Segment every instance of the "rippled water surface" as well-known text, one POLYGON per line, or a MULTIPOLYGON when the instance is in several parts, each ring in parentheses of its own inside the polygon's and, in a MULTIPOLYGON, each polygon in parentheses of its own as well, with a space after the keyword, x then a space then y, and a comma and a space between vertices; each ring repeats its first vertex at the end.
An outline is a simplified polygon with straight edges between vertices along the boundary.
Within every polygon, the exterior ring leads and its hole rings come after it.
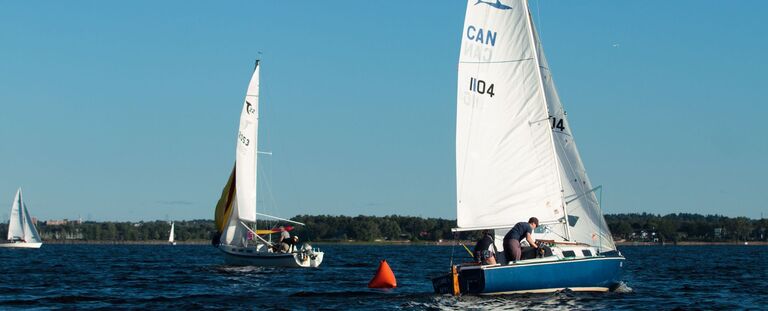
POLYGON ((619 248, 626 257, 624 281, 626 285, 618 292, 598 294, 565 292, 550 294, 480 297, 462 297, 432 295, 430 277, 447 272, 452 251, 458 257, 467 254, 461 247, 388 245, 318 245, 327 254, 320 269, 292 269, 225 266, 218 250, 206 245, 46 245, 38 250, 0 249, 0 308, 47 309, 72 308, 157 308, 316 309, 336 310, 342 309, 377 310, 406 309, 673 309, 763 309, 768 303, 768 246, 640 246, 619 248), (366 287, 382 258, 386 258, 397 277, 398 288, 391 290, 371 290, 366 287))

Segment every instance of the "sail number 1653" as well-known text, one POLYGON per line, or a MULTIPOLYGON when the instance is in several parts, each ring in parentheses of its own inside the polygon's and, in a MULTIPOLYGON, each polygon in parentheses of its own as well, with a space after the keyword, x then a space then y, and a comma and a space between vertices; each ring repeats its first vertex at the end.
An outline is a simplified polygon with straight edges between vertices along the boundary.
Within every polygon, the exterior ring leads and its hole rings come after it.
POLYGON ((476 79, 471 77, 470 79, 470 83, 469 90, 475 92, 479 94, 487 94, 491 97, 495 96, 494 89, 494 84, 492 83, 488 83, 483 80, 476 79))

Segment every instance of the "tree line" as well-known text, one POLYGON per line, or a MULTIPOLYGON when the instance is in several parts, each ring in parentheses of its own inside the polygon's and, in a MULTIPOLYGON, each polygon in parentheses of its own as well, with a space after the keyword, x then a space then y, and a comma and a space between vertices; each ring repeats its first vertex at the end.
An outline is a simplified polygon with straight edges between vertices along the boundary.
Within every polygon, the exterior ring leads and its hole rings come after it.
MULTIPOLYGON (((644 213, 640 214, 611 214, 604 216, 615 239, 631 241, 665 242, 682 241, 768 241, 768 219, 755 220, 744 217, 728 217, 716 215, 678 214, 659 215, 644 213)), ((381 217, 367 216, 299 215, 291 219, 306 224, 306 226, 296 226, 292 233, 305 241, 434 241, 456 239, 469 240, 479 238, 479 232, 463 232, 457 235, 450 230, 456 226, 456 220, 393 215, 381 217)), ((160 241, 168 239, 171 223, 164 221, 117 222, 70 221, 65 224, 48 225, 44 222, 38 222, 37 228, 43 240, 134 241, 160 241)), ((175 237, 177 241, 210 240, 215 231, 213 220, 175 221, 175 237)), ((257 228, 273 228, 281 223, 258 221, 257 228)), ((7 233, 7 223, 0 225, 0 234, 7 233)))

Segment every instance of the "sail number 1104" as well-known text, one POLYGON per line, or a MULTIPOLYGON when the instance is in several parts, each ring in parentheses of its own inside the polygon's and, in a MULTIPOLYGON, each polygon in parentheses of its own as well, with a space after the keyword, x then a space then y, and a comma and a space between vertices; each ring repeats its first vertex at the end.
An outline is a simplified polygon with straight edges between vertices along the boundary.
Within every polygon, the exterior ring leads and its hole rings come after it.
POLYGON ((476 79, 477 78, 470 78, 470 83, 469 90, 475 92, 479 94, 487 94, 491 97, 495 96, 494 89, 494 85, 495 84, 491 83, 490 84, 483 80, 476 79))

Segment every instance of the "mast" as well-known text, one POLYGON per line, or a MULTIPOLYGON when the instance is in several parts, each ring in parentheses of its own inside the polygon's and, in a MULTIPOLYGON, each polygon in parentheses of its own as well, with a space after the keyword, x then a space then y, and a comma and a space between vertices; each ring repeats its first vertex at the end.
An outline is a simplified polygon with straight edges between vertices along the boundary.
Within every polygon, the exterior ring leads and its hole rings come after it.
MULTIPOLYGON (((541 67, 539 57, 539 50, 538 46, 540 43, 535 39, 534 32, 535 31, 534 26, 528 5, 528 1, 524 0, 524 4, 526 15, 526 21, 528 25, 529 35, 532 50, 534 51, 534 59, 537 69, 536 71, 539 89, 541 95, 544 100, 543 101, 544 108, 547 113, 547 117, 546 121, 549 122, 550 114, 549 108, 547 104, 547 98, 543 83, 544 83, 541 71, 541 67)), ((568 220, 568 216, 565 204, 562 181, 562 178, 560 174, 557 151, 554 140, 554 135, 551 125, 548 130, 549 134, 549 139, 555 163, 555 172, 556 172, 560 195, 560 205, 564 215, 566 239, 570 241, 570 232, 568 220)))

